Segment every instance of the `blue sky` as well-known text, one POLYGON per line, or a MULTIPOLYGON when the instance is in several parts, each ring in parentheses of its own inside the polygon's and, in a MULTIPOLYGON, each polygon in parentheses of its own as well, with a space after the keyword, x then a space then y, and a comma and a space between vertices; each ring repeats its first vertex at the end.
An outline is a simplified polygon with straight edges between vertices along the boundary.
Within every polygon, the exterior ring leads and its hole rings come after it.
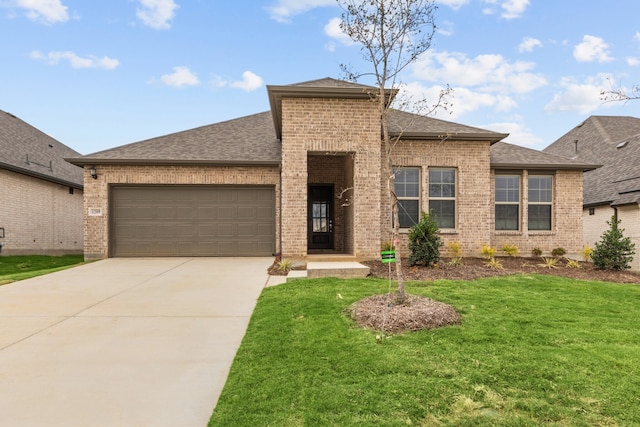
MULTIPOLYGON (((178 0, 0 0, 0 109, 13 114, 83 154, 268 110, 266 84, 282 85, 327 77, 341 78, 340 64, 351 64, 355 70, 369 71, 357 46, 349 43, 336 25, 341 12, 334 0, 266 0, 262 1, 178 0)), ((438 27, 431 49, 401 77, 411 93, 431 99, 448 83, 454 90, 452 113, 439 111, 436 117, 509 134, 508 142, 540 150, 592 115, 627 115, 640 117, 640 102, 602 103, 600 93, 602 89, 640 84, 640 3, 636 0, 438 0, 436 19, 438 27)))

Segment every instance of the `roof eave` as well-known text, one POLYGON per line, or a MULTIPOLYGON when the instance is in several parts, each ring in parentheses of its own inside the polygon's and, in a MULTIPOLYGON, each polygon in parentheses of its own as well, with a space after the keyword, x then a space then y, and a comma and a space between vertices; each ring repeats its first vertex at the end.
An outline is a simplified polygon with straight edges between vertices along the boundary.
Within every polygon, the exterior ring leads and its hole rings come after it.
POLYGON ((549 170, 577 170, 585 172, 588 171, 593 170, 601 166, 598 165, 564 164, 532 163, 501 163, 497 162, 492 164, 491 162, 490 167, 494 169, 520 169, 524 168, 528 169, 549 170))
POLYGON ((43 174, 14 166, 9 164, 4 163, 0 163, 0 168, 24 175, 50 182, 70 187, 81 190, 84 188, 83 184, 78 183, 54 177, 49 175, 43 174))
POLYGON ((389 133, 391 137, 410 140, 445 140, 468 141, 487 141, 492 144, 496 143, 509 136, 509 134, 486 132, 488 133, 454 133, 432 132, 398 132, 394 133, 389 133))
POLYGON ((191 159, 187 160, 177 159, 111 159, 89 158, 82 157, 80 158, 68 158, 64 160, 78 166, 91 165, 119 165, 142 166, 153 166, 157 165, 170 166, 187 166, 191 165, 224 166, 279 166, 281 162, 274 160, 205 160, 191 159))

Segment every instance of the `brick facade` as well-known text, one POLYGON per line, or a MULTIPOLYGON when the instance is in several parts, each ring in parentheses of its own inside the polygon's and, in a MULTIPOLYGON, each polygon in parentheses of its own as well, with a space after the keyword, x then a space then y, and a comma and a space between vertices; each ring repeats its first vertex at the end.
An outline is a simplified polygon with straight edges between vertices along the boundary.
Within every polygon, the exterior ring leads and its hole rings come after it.
MULTIPOLYGON (((119 165, 103 165, 96 167, 98 178, 94 180, 85 169, 85 188, 86 196, 84 201, 85 221, 84 225, 85 235, 85 259, 100 259, 109 257, 109 187, 113 185, 150 184, 203 185, 267 185, 274 186, 276 194, 276 223, 280 225, 279 180, 279 171, 277 167, 242 167, 192 166, 141 166, 119 165), (100 210, 100 215, 96 215, 96 210, 100 210)), ((276 246, 279 251, 279 227, 276 227, 276 246)))
POLYGON ((0 242, 3 246, 1 255, 32 255, 36 254, 49 255, 81 254, 83 246, 82 211, 83 191, 75 188, 72 195, 69 187, 9 171, 0 168, 0 227, 4 228, 5 236, 0 242))
MULTIPOLYGON (((340 237, 344 250, 360 258, 374 258, 378 256, 380 241, 379 227, 380 213, 380 124, 375 104, 367 100, 308 98, 287 98, 282 101, 282 212, 283 219, 282 232, 282 252, 285 257, 304 258, 307 254, 307 185, 320 177, 318 170, 330 162, 329 158, 345 157, 345 173, 341 181, 334 185, 336 189, 352 187, 352 202, 342 209, 345 229, 340 237), (309 167, 309 162, 319 163, 309 167)), ((336 199, 336 206, 343 203, 336 199)))

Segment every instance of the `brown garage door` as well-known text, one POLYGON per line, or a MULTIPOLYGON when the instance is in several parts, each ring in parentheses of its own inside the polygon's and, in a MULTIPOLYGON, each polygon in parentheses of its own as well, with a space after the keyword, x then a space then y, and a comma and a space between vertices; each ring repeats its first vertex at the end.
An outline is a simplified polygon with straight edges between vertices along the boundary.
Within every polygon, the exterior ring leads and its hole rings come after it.
POLYGON ((275 191, 273 187, 215 186, 129 186, 111 188, 111 255, 117 257, 158 256, 271 256, 275 250, 275 191))

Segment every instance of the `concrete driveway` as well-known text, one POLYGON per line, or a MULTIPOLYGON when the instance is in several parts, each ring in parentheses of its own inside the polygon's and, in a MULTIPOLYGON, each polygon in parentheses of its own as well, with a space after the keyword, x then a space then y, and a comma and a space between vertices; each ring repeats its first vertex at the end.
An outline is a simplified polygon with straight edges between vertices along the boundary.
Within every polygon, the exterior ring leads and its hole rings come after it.
POLYGON ((153 259, 109 259, 0 287, 0 426, 206 426, 224 384, 232 361, 243 337, 257 299, 267 280, 266 270, 272 258, 157 258, 153 259))

